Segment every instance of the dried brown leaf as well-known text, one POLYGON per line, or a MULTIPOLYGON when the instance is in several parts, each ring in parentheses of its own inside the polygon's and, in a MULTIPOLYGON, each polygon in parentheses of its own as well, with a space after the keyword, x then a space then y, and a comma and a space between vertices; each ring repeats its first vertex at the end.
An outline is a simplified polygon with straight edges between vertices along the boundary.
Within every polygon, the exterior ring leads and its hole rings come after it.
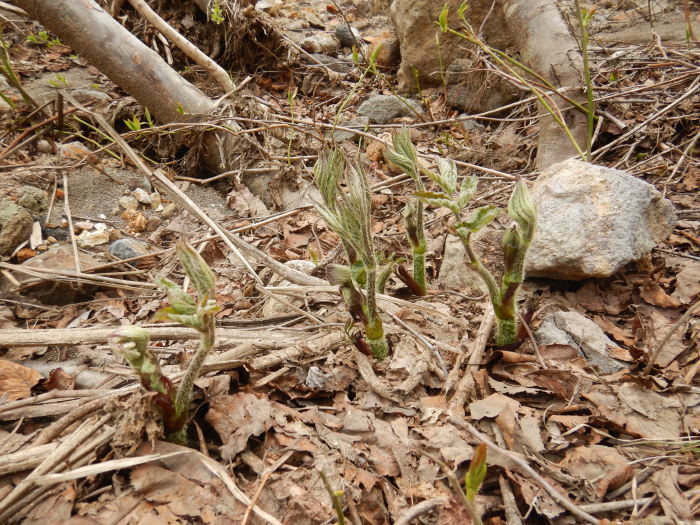
POLYGON ((628 459, 613 448, 599 445, 577 447, 567 453, 560 465, 568 470, 570 474, 582 480, 586 480, 594 485, 597 498, 601 498, 608 492, 620 486, 629 480, 634 475, 634 470, 629 464, 628 459))
POLYGON ((0 359, 0 394, 6 394, 8 400, 14 400, 26 398, 31 395, 31 388, 39 382, 43 377, 40 373, 35 370, 5 359, 0 359))

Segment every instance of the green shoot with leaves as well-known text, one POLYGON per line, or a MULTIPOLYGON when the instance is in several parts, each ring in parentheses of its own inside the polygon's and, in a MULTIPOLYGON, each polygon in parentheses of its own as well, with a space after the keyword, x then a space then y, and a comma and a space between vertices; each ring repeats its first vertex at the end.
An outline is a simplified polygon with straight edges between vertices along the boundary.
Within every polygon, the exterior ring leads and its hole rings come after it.
POLYGON ((322 152, 314 168, 315 179, 325 204, 317 206, 319 213, 329 227, 339 235, 345 249, 348 265, 328 265, 328 281, 338 286, 354 321, 363 323, 364 333, 373 355, 378 360, 383 360, 388 354, 388 347, 375 295, 382 292, 384 285, 396 262, 393 258, 379 258, 375 252, 371 228, 371 194, 366 175, 357 168, 346 164, 344 156, 340 150, 335 149, 322 152), (340 192, 340 180, 346 181, 348 193, 340 192))
MULTIPOLYGON (((500 347, 517 342, 517 294, 524 279, 525 257, 534 233, 536 218, 536 209, 523 180, 518 181, 509 202, 508 213, 515 222, 504 234, 502 244, 504 259, 504 268, 500 283, 483 264, 471 245, 472 235, 491 223, 499 214, 501 210, 489 205, 474 210, 469 218, 465 220, 462 215, 462 210, 470 201, 476 193, 478 182, 477 177, 468 177, 459 184, 457 170, 454 161, 437 158, 438 174, 417 164, 399 164, 409 175, 414 176, 409 170, 415 170, 426 175, 439 187, 440 191, 419 190, 413 194, 425 204, 446 208, 451 211, 456 220, 454 227, 455 232, 462 242, 467 253, 469 267, 478 273, 486 285, 496 317, 495 343, 500 347)), ((390 159, 394 162, 407 158, 407 155, 390 154, 390 159)))
POLYGON ((27 42, 34 44, 47 46, 49 49, 57 45, 61 45, 60 39, 51 37, 48 32, 44 31, 40 31, 36 34, 32 34, 26 37, 27 42))
MULTIPOLYGON (((427 291, 425 272, 425 257, 427 246, 424 232, 423 217, 423 204, 420 200, 408 204, 404 210, 403 217, 408 239, 412 249, 413 269, 413 278, 417 286, 416 291, 418 295, 425 295, 427 291)), ((393 149, 387 150, 387 159, 403 170, 414 182, 418 191, 423 192, 425 188, 421 179, 421 168, 418 163, 416 150, 411 141, 409 132, 405 127, 393 136, 393 149)))
POLYGON ((138 375, 144 388, 155 393, 155 402, 161 414, 166 435, 171 441, 186 443, 186 425, 194 382, 197 378, 205 359, 215 342, 215 327, 214 316, 221 308, 216 304, 215 279, 214 274, 202 257, 187 242, 180 241, 175 249, 188 277, 197 292, 197 299, 186 293, 180 286, 165 278, 158 279, 156 284, 167 293, 170 306, 157 312, 154 320, 176 322, 200 332, 200 345, 192 358, 177 390, 169 379, 162 374, 156 358, 148 347, 149 337, 147 331, 137 326, 129 326, 121 328, 114 333, 110 339, 110 346, 126 360, 138 375))

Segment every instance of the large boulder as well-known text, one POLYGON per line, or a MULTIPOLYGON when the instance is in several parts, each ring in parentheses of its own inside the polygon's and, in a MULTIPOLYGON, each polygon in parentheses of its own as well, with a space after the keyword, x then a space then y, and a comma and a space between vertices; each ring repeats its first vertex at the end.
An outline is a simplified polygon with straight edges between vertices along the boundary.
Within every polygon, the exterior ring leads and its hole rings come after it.
MULTIPOLYGON (((448 23, 451 28, 462 29, 457 11, 463 0, 447 0, 447 2, 437 2, 433 0, 393 0, 390 11, 400 41, 401 63, 398 75, 399 87, 405 90, 417 88, 414 71, 418 74, 421 86, 439 85, 442 81, 442 76, 455 59, 465 57, 465 47, 470 47, 466 40, 451 34, 439 33, 439 47, 436 41, 436 35, 440 30, 436 23, 444 4, 448 4, 449 12, 448 23)), ((475 32, 480 30, 485 40, 492 46, 503 50, 513 44, 513 38, 509 31, 505 31, 506 23, 503 15, 501 2, 494 3, 490 0, 472 0, 466 15, 475 32), (486 22, 481 26, 486 17, 486 22)))
POLYGON ((642 257, 669 236, 675 225, 676 217, 672 203, 666 199, 651 185, 622 171, 572 159, 551 166, 538 177, 531 193, 538 207, 538 223, 527 261, 527 275, 557 279, 578 280, 610 276, 625 265, 642 257))

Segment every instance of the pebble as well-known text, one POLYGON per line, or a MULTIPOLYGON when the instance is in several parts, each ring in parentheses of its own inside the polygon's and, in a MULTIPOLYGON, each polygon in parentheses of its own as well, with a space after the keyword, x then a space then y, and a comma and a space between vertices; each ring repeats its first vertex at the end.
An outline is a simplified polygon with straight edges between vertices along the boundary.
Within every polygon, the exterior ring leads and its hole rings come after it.
POLYGON ((162 211, 161 216, 164 219, 168 219, 172 217, 176 212, 177 211, 177 207, 175 203, 170 202, 170 203, 165 204, 162 211))
POLYGON ((131 196, 122 196, 118 202, 120 206, 126 210, 131 211, 135 211, 138 207, 138 200, 131 196))
POLYGON ((340 43, 342 47, 347 47, 349 48, 358 43, 361 37, 360 33, 357 29, 353 27, 349 28, 347 24, 342 23, 335 27, 334 34, 340 43))
POLYGON ((78 245, 84 248, 87 248, 105 244, 109 241, 109 233, 104 230, 98 230, 90 231, 86 230, 81 233, 77 238, 78 245))
POLYGON ((108 249, 109 253, 120 259, 127 259, 148 254, 148 244, 144 242, 131 238, 122 238, 111 243, 108 249))
POLYGON ((138 187, 132 191, 132 195, 138 202, 143 204, 150 205, 152 201, 151 195, 142 188, 138 187))

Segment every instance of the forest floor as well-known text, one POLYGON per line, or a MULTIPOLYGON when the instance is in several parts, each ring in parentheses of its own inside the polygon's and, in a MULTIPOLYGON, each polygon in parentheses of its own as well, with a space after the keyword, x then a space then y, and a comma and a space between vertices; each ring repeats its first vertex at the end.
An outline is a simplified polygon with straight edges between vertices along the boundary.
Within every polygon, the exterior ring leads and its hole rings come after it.
MULTIPOLYGON (((520 303, 529 328, 535 332, 550 311, 577 311, 601 329, 626 367, 616 373, 599 373, 572 345, 538 344, 528 335, 517 348, 499 349, 487 344, 493 321, 489 299, 479 290, 451 287, 441 268, 450 236, 446 214, 437 209, 426 209, 429 295, 416 299, 393 277, 380 304, 393 350, 387 361, 373 362, 354 347, 347 311, 334 286, 293 286, 269 268, 243 260, 199 218, 172 201, 131 163, 90 112, 78 111, 62 92, 105 117, 135 152, 164 171, 202 214, 280 262, 303 260, 309 268, 343 260, 338 237, 319 217, 312 168, 334 122, 355 119, 357 106, 373 94, 392 94, 395 78, 391 68, 363 76, 361 64, 331 75, 289 47, 289 56, 255 62, 256 53, 209 21, 188 2, 161 3, 161 14, 208 53, 245 68, 234 71, 240 95, 263 106, 267 118, 254 122, 269 154, 251 169, 211 180, 197 168, 193 143, 152 122, 135 100, 36 24, 9 11, 2 14, 9 64, 39 108, 17 98, 0 112, 0 202, 27 205, 34 225, 0 262, 0 522, 29 524, 332 523, 338 520, 330 494, 335 490, 347 523, 472 523, 449 477, 462 480, 479 443, 487 443, 487 474, 474 503, 487 523, 689 523, 700 519, 700 311, 696 309, 700 287, 700 165, 697 154, 700 116, 699 93, 674 104, 697 85, 700 69, 699 47, 685 41, 681 11, 664 8, 654 15, 658 38, 650 38, 644 2, 608 2, 594 17, 591 59, 597 111, 606 117, 595 138, 592 161, 630 173, 653 185, 675 205, 678 221, 671 236, 646 257, 605 279, 574 281, 528 279, 520 303), (173 248, 179 238, 195 245, 216 274, 217 343, 196 386, 187 447, 165 442, 151 398, 107 340, 120 325, 147 326, 164 374, 177 381, 198 343, 195 331, 150 320, 168 301, 154 283, 159 275, 181 282, 184 275, 173 248), (127 261, 111 248, 120 238, 132 242, 127 261), (659 354, 649 374, 644 369, 655 351, 659 354)), ((379 251, 411 259, 401 213, 413 190, 411 182, 388 167, 383 156, 392 133, 405 124, 420 152, 488 168, 492 173, 461 167, 460 175, 479 175, 478 202, 506 208, 514 177, 536 179, 537 107, 526 95, 506 113, 470 121, 448 105, 441 87, 425 89, 416 97, 426 113, 367 128, 365 134, 382 140, 343 141, 347 155, 364 167, 372 188, 374 240, 379 251)), ((344 11, 334 2, 269 2, 266 15, 282 34, 329 33, 346 18, 369 43, 391 28, 389 18, 352 3, 344 11)), ((121 21, 212 98, 220 97, 215 84, 126 7, 121 21)), ((14 242, 5 225, 0 244, 14 242)))

